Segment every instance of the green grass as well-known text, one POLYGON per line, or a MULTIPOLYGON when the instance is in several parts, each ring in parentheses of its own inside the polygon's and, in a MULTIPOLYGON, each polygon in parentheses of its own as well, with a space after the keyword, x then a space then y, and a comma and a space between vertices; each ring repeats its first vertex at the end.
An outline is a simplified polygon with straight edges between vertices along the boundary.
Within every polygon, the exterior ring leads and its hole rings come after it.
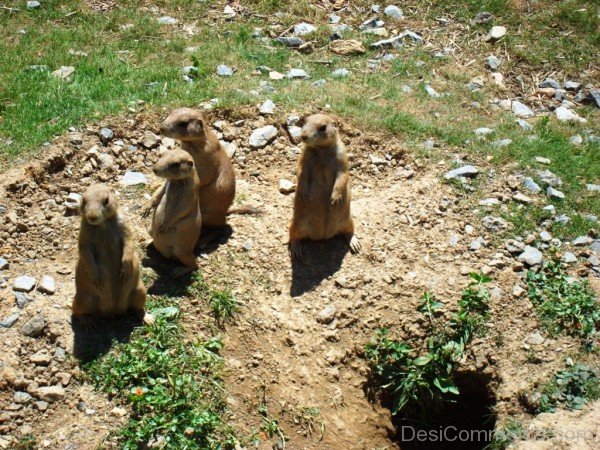
POLYGON ((589 402, 600 398, 600 379, 596 371, 582 364, 577 364, 554 374, 553 379, 541 388, 541 399, 537 413, 550 412, 555 412, 558 406, 561 405, 570 410, 580 410, 589 402))
POLYGON ((588 285, 587 281, 569 279, 561 263, 555 260, 550 262, 538 273, 530 271, 527 276, 529 287, 529 296, 536 309, 538 315, 542 324, 550 333, 557 334, 562 332, 580 338, 585 347, 590 348, 595 346, 600 335, 600 306, 594 293, 588 285))
POLYGON ((205 283, 202 276, 199 272, 195 272, 192 276, 190 283, 186 288, 186 294, 191 297, 207 299, 209 305, 214 316, 218 323, 222 324, 231 319, 238 311, 240 305, 229 289, 221 290, 213 290, 205 283))
POLYGON ((519 440, 527 436, 522 423, 515 419, 509 418, 503 427, 494 432, 494 436, 492 442, 485 447, 484 450, 505 450, 514 442, 519 440))
POLYGON ((126 449, 144 448, 152 442, 164 442, 168 448, 221 450, 233 448, 237 441, 234 432, 227 423, 228 416, 222 379, 223 373, 223 359, 218 355, 222 345, 218 337, 193 342, 186 338, 178 319, 178 311, 175 301, 164 298, 152 298, 151 307, 157 317, 156 325, 140 327, 134 333, 130 342, 116 345, 110 353, 86 366, 85 370, 90 380, 100 389, 121 401, 130 405, 132 413, 128 422, 118 433, 119 448, 126 449))
POLYGON ((427 417, 426 411, 433 412, 445 403, 450 401, 460 393, 454 381, 454 375, 469 344, 474 336, 482 333, 484 322, 489 314, 489 292, 482 286, 491 279, 475 274, 471 274, 472 280, 458 302, 458 310, 448 324, 439 324, 436 318, 436 312, 444 306, 430 294, 425 292, 419 311, 429 320, 428 337, 426 341, 427 348, 426 352, 420 352, 418 343, 398 341, 390 338, 387 329, 379 329, 375 341, 366 345, 365 353, 378 387, 393 396, 392 414, 411 412, 427 417))

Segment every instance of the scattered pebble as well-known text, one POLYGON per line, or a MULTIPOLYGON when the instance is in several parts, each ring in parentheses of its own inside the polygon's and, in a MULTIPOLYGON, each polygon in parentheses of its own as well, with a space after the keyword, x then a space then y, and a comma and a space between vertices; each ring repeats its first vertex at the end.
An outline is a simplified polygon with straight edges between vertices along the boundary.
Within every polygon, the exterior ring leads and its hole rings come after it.
POLYGON ((311 24, 304 22, 297 24, 294 27, 294 34, 298 36, 306 35, 309 34, 314 33, 317 29, 316 27, 311 24))
POLYGON ((21 333, 26 336, 35 337, 41 334, 46 324, 44 318, 43 314, 38 314, 25 323, 21 329, 21 333))
POLYGON ((178 21, 177 19, 170 16, 162 16, 157 19, 157 22, 162 25, 174 25, 178 23, 178 21))
POLYGON ((5 270, 9 268, 9 263, 6 259, 2 258, 0 258, 0 270, 5 270))
POLYGON ((518 101, 512 101, 511 107, 514 114, 519 117, 526 118, 532 117, 534 114, 532 110, 529 107, 522 103, 518 101))
POLYGON ((16 278, 13 285, 13 290, 19 292, 26 292, 26 293, 30 292, 35 288, 36 284, 36 279, 33 277, 27 275, 23 275, 16 278))
POLYGON ((64 388, 60 386, 45 386, 37 389, 33 392, 36 397, 43 401, 50 403, 63 400, 66 394, 64 388))
POLYGON ((433 88, 429 85, 425 85, 424 90, 425 88, 425 91, 429 96, 433 98, 438 98, 442 96, 433 88))
POLYGON ((289 194, 294 192, 295 190, 295 183, 285 179, 280 179, 279 182, 279 192, 283 194, 289 194))
POLYGON ((26 6, 29 9, 36 9, 40 7, 40 2, 36 0, 29 0, 31 1, 27 1, 26 6))
POLYGON ((99 132, 99 135, 101 143, 106 146, 113 139, 114 135, 114 131, 108 128, 101 128, 99 132))
POLYGON ((550 171, 549 170, 545 170, 543 171, 537 171, 538 179, 539 177, 540 181, 546 185, 553 187, 557 187, 562 185, 562 180, 556 175, 550 171))
POLYGON ((346 56, 353 55, 358 55, 365 54, 366 50, 363 44, 356 40, 333 40, 329 45, 329 49, 334 53, 338 55, 346 56))
POLYGON ((383 11, 385 15, 398 19, 403 19, 403 14, 402 10, 398 7, 394 5, 389 5, 383 11))
POLYGON ((583 144, 583 138, 579 135, 575 135, 571 137, 570 136, 569 142, 570 144, 575 145, 579 145, 583 144))
POLYGON ((50 276, 43 276, 38 286, 38 290, 43 293, 48 295, 52 295, 55 293, 56 287, 54 278, 50 276))
POLYGON ((292 79, 305 79, 309 78, 308 74, 302 69, 301 69, 294 68, 289 70, 286 76, 287 78, 292 79))
POLYGON ((333 305, 328 305, 319 313, 317 318, 317 322, 323 324, 328 324, 330 323, 334 320, 336 312, 336 307, 333 305))
POLYGON ((19 314, 18 312, 6 317, 0 321, 0 327, 6 328, 10 328, 16 323, 20 316, 20 312, 19 314))
POLYGON ((546 192, 549 197, 561 200, 565 198, 565 194, 563 192, 556 189, 549 185, 546 192))
POLYGON ((226 65, 222 64, 220 64, 219 66, 218 64, 216 71, 217 75, 227 77, 233 76, 234 72, 232 68, 226 65))
POLYGON ((534 193, 538 193, 541 191, 541 187, 530 177, 526 177, 523 182, 524 185, 526 189, 530 192, 534 193))
POLYGON ((158 146, 160 142, 160 137, 158 136, 154 133, 150 131, 146 131, 143 136, 142 140, 140 141, 141 145, 147 149, 151 149, 154 148, 158 146))
POLYGON ((500 39, 505 36, 507 31, 505 27, 503 26, 493 26, 488 33, 485 38, 486 43, 487 42, 494 42, 500 39))
POLYGON ((582 123, 586 123, 587 121, 586 119, 581 117, 576 113, 572 110, 563 106, 559 106, 561 107, 556 108, 555 113, 556 116, 559 121, 567 122, 568 121, 573 121, 582 123))
POLYGON ((562 257, 562 261, 569 264, 575 263, 577 262, 577 258, 575 254, 571 252, 565 252, 562 257))
POLYGON ((523 262, 529 266, 535 266, 541 264, 543 259, 543 255, 539 250, 534 247, 530 246, 525 246, 523 252, 519 255, 518 260, 521 262, 523 262))
POLYGON ((556 80, 552 78, 547 78, 540 82, 538 86, 540 88, 546 88, 561 89, 562 87, 560 83, 556 80))
POLYGON ((272 100, 268 99, 266 101, 262 103, 259 109, 260 114, 270 115, 274 113, 276 107, 275 103, 272 100))
POLYGON ((596 184, 586 184, 586 189, 590 192, 600 192, 600 185, 596 184))
POLYGON ((59 79, 66 81, 70 81, 71 80, 71 76, 73 75, 75 71, 75 67, 69 66, 61 66, 60 68, 51 73, 52 76, 59 79))
POLYGON ((479 172, 478 168, 472 165, 466 165, 459 168, 451 170, 445 173, 444 178, 448 180, 453 179, 459 177, 472 177, 476 176, 479 172))
POLYGON ((146 175, 140 172, 132 171, 127 171, 122 177, 119 183, 123 186, 146 185, 148 182, 146 175))
POLYGON ((494 55, 491 55, 486 58, 486 63, 490 69, 495 70, 496 70, 500 67, 501 63, 500 59, 494 55))
POLYGON ((512 140, 507 138, 508 139, 502 139, 494 141, 492 144, 495 148, 500 148, 508 146, 512 143, 512 140))
POLYGON ((492 133, 494 131, 491 129, 486 127, 482 127, 474 130, 474 133, 478 136, 487 136, 487 135, 492 133))
POLYGON ((584 246, 589 245, 594 241, 588 236, 579 236, 573 240, 571 244, 574 246, 584 246))
POLYGON ((344 78, 349 76, 351 73, 348 69, 344 68, 341 68, 337 69, 332 72, 332 76, 340 78, 344 78))
POLYGON ((249 144, 251 148, 255 149, 259 149, 264 147, 270 143, 278 134, 278 129, 272 125, 268 125, 257 129, 253 131, 249 139, 249 144))
POLYGON ((304 42, 301 38, 297 37, 280 37, 276 39, 276 41, 286 46, 286 47, 295 48, 299 47, 304 44, 304 42))

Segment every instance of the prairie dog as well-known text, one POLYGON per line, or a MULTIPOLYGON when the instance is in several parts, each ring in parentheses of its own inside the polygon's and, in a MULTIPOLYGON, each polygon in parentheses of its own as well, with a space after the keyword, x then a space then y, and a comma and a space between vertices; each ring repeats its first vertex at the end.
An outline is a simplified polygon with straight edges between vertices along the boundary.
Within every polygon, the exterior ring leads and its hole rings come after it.
POLYGON ((146 290, 140 279, 140 262, 135 250, 132 235, 119 212, 117 197, 106 185, 96 184, 87 188, 83 195, 80 206, 81 222, 78 243, 79 254, 76 269, 76 292, 72 306, 73 315, 79 317, 85 323, 89 316, 108 318, 131 311, 137 312, 145 323, 154 323, 154 317, 145 310, 146 290))
POLYGON ((226 216, 235 196, 235 177, 232 164, 228 156, 218 140, 216 135, 207 124, 203 116, 199 111, 189 108, 180 108, 172 111, 160 126, 161 133, 165 136, 180 140, 182 148, 192 156, 200 182, 199 201, 203 226, 210 227, 220 227, 226 225, 226 216))
POLYGON ((176 269, 175 275, 180 275, 198 269, 198 263, 193 251, 201 231, 202 222, 198 196, 199 180, 191 155, 183 150, 173 150, 168 152, 154 165, 153 170, 156 175, 167 180, 153 195, 150 206, 154 211, 150 232, 155 247, 165 258, 176 259, 185 265, 184 270, 176 269))
POLYGON ((338 234, 344 235, 347 239, 351 251, 356 254, 360 249, 360 243, 354 235, 354 225, 350 213, 350 198, 348 166, 348 158, 334 121, 331 117, 321 114, 315 114, 306 118, 301 135, 304 147, 298 166, 297 184, 292 222, 290 228, 289 244, 292 257, 297 258, 301 257, 300 241, 304 239, 317 240, 329 239, 338 234))

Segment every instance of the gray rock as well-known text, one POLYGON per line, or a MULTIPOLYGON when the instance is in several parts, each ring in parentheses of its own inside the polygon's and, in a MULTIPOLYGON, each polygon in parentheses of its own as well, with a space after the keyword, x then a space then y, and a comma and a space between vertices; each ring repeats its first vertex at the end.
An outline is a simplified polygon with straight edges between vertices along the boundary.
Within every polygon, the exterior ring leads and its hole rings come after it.
POLYGON ((485 216, 482 220, 483 227, 492 232, 501 232, 506 230, 509 226, 507 222, 503 218, 494 216, 485 216))
POLYGON ((344 68, 341 68, 337 69, 332 72, 332 76, 340 78, 344 78, 349 76, 351 73, 348 69, 344 68))
POLYGON ((483 24, 491 22, 493 19, 493 15, 487 11, 483 11, 476 14, 474 21, 478 24, 483 24))
POLYGON ((383 27, 384 23, 385 22, 377 18, 372 18, 364 21, 359 27, 360 30, 366 30, 379 28, 383 27))
POLYGON ((490 69, 495 70, 496 70, 500 67, 501 63, 500 59, 494 55, 491 55, 486 58, 486 63, 490 69))
POLYGON ((570 91, 579 91, 581 87, 581 84, 577 82, 568 80, 570 81, 566 81, 564 86, 565 90, 570 91))
POLYGON ((544 343, 545 339, 539 332, 533 332, 527 339, 527 343, 531 345, 541 345, 544 343))
POLYGON ((581 145, 583 142, 583 138, 579 135, 574 135, 569 139, 569 143, 573 145, 581 145))
POLYGON ((21 292, 15 292, 15 300, 17 305, 21 310, 25 307, 27 303, 31 301, 31 299, 25 294, 21 292))
POLYGON ((222 64, 220 64, 219 66, 218 64, 216 71, 217 75, 221 76, 228 77, 232 76, 234 72, 232 68, 226 65, 222 64))
POLYGON ((404 17, 403 14, 402 10, 398 7, 394 5, 389 5, 383 11, 385 15, 398 19, 402 19, 404 17))
POLYGON ((553 187, 557 187, 562 185, 562 180, 557 176, 555 174, 548 170, 543 170, 545 171, 537 171, 537 175, 540 180, 544 185, 553 187))
POLYGON ((75 193, 69 193, 65 200, 65 205, 67 209, 68 210, 72 212, 77 211, 79 208, 82 196, 81 194, 75 193))
POLYGON ((585 103, 589 103, 599 108, 600 108, 600 90, 591 90, 588 95, 584 100, 585 103))
POLYGON ((523 262, 529 266, 535 266, 541 264, 543 260, 543 255, 539 250, 534 247, 530 246, 525 246, 523 252, 519 255, 518 260, 521 262, 523 262))
POLYGON ((319 79, 312 83, 313 86, 318 87, 322 87, 326 85, 326 80, 324 79, 319 79))
POLYGON ((72 76, 75 72, 75 67, 71 66, 62 66, 56 70, 51 73, 52 76, 59 79, 63 80, 68 81, 71 79, 71 74, 72 76))
POLYGON ((597 254, 600 255, 600 240, 596 240, 590 245, 590 249, 597 254))
POLYGON ((536 162, 543 164, 549 165, 551 162, 551 160, 547 158, 543 157, 536 156, 535 158, 536 162))
POLYGON ((131 171, 127 171, 122 177, 119 183, 123 186, 146 185, 148 182, 146 175, 140 172, 131 171))
POLYGON ((48 276, 43 276, 38 286, 38 290, 43 293, 48 295, 52 295, 55 293, 56 289, 55 281, 52 277, 48 276))
POLYGON ((533 126, 528 122, 522 119, 517 119, 516 122, 519 126, 521 126, 524 130, 528 131, 532 131, 533 130, 533 126))
POLYGON ((309 78, 308 74, 303 70, 302 69, 292 68, 294 69, 290 69, 286 75, 287 78, 292 79, 305 79, 309 78))
POLYGON ((260 114, 270 115, 274 113, 276 107, 275 103, 272 100, 268 99, 264 102, 263 102, 259 109, 260 114))
POLYGON ((314 33, 317 29, 316 27, 311 24, 304 22, 297 24, 294 27, 294 34, 298 36, 306 35, 309 34, 314 33))
POLYGON ((27 1, 26 6, 29 9, 36 9, 40 7, 40 2, 36 0, 29 0, 31 1, 27 1))
POLYGON ((555 109, 555 115, 559 121, 567 122, 572 121, 584 123, 588 121, 581 117, 571 109, 563 106, 561 106, 555 109))
POLYGON ((552 240, 552 236, 551 235, 548 231, 544 230, 545 231, 540 232, 540 239, 544 242, 548 242, 552 240))
POLYGON ((459 168, 455 169, 449 171, 444 174, 444 178, 448 180, 453 179, 459 177, 472 177, 476 176, 479 172, 478 168, 472 165, 466 165, 459 168))
POLYGON ((295 191, 295 183, 285 179, 280 179, 279 182, 279 192, 286 195, 291 193, 295 191))
POLYGON ((21 333, 26 336, 35 337, 41 334, 46 324, 44 318, 43 314, 38 314, 25 323, 21 329, 21 333))
POLYGON ((288 126, 287 129, 291 139, 294 144, 297 144, 301 142, 301 136, 302 128, 297 126, 288 126))
POLYGON ((6 259, 2 258, 0 258, 0 270, 5 270, 9 268, 9 263, 6 259))
POLYGON ((561 200, 565 198, 565 194, 563 192, 556 189, 550 186, 549 185, 546 191, 546 192, 549 197, 561 200))
POLYGON ((423 148, 430 150, 434 149, 436 146, 436 145, 435 141, 429 139, 424 142, 423 143, 423 148))
POLYGON ((442 96, 429 85, 425 85, 424 89, 428 96, 432 97, 433 98, 438 98, 442 96))
POLYGON ((100 129, 99 133, 99 137, 102 144, 106 146, 113 139, 114 135, 114 134, 113 130, 104 127, 100 129))
POLYGON ((38 410, 39 411, 45 411, 48 409, 49 403, 44 401, 37 401, 33 403, 34 408, 38 410))
POLYGON ((552 78, 547 78, 538 84, 539 88, 548 88, 561 89, 562 87, 560 83, 556 80, 552 78))
POLYGON ((494 131, 491 129, 486 127, 482 127, 474 130, 474 133, 478 136, 487 136, 487 135, 492 133, 494 131))
POLYGON ((13 285, 13 290, 19 292, 31 292, 35 288, 36 284, 36 279, 32 277, 27 275, 23 275, 16 278, 13 285))
POLYGON ((341 17, 335 14, 331 14, 329 17, 329 23, 332 24, 337 24, 341 21, 341 17))
POLYGON ((507 31, 505 27, 503 26, 493 26, 488 33, 485 38, 486 43, 487 42, 493 42, 498 40, 505 36, 507 31))
POLYGON ((25 392, 22 392, 18 391, 14 393, 13 397, 13 401, 18 404, 25 404, 30 403, 33 399, 33 397, 29 394, 25 392))
POLYGON ((401 89, 403 93, 410 93, 414 90, 410 86, 405 84, 405 85, 402 86, 401 89))
POLYGON ((480 200, 478 203, 481 206, 492 206, 501 204, 500 200, 498 198, 492 197, 493 198, 488 198, 480 200))
POLYGON ((511 107, 514 114, 519 117, 526 118, 532 117, 534 114, 532 110, 527 106, 524 104, 520 102, 515 100, 516 101, 512 101, 511 107))
POLYGON ((591 266, 596 267, 600 266, 600 259, 594 254, 587 259, 587 261, 591 266))
POLYGON ((500 148, 508 146, 512 143, 512 140, 507 138, 508 139, 502 139, 494 141, 492 144, 495 148, 500 148))
POLYGON ((521 193, 516 193, 512 198, 514 201, 525 204, 530 204, 534 201, 531 198, 521 193))
POLYGON ((332 322, 334 320, 336 312, 336 307, 333 305, 328 305, 318 314, 317 318, 317 322, 323 324, 328 324, 332 322))
MULTIPOLYGON (((590 192, 600 192, 600 185, 596 184, 586 184, 586 189, 590 192)), ((1 267, 1 262, 0 265, 1 267)))
POLYGON ((157 19, 157 22, 162 25, 173 25, 177 24, 178 20, 174 18, 169 16, 162 16, 157 19))
POLYGON ((524 185, 526 189, 530 192, 534 193, 538 193, 541 191, 541 187, 530 177, 526 177, 523 182, 524 185))
POLYGON ((114 160, 112 156, 108 154, 103 153, 99 155, 98 154, 97 160, 99 164, 100 168, 107 169, 112 169, 114 166, 114 160))
POLYGON ((575 254, 571 252, 566 252, 563 254, 562 261, 565 263, 572 264, 570 263, 575 263, 577 262, 577 258, 575 254))
POLYGON ((20 312, 19 314, 18 312, 6 317, 0 321, 0 327, 7 328, 11 328, 16 322, 20 316, 20 312))
POLYGON ((276 41, 288 47, 293 48, 299 47, 304 44, 304 42, 301 38, 297 37, 280 37, 276 39, 276 41))
POLYGON ((44 386, 46 387, 41 387, 37 389, 33 392, 35 396, 39 398, 40 400, 45 401, 50 403, 58 401, 62 401, 64 398, 66 393, 64 388, 60 386, 44 386))
POLYGON ((584 246, 589 245, 594 241, 588 236, 579 236, 573 240, 571 244, 574 246, 584 246))
POLYGON ((471 241, 469 248, 473 251, 479 250, 482 246, 484 242, 484 240, 482 237, 478 237, 478 238, 471 241))
POLYGON ((565 214, 564 214, 554 218, 554 222, 557 223, 565 225, 570 222, 570 217, 565 214))
POLYGON ((293 115, 289 115, 286 119, 286 124, 288 127, 291 126, 296 126, 299 122, 301 117, 295 114, 291 114, 293 115))
POLYGON ((243 250, 245 251, 249 251, 251 250, 253 245, 251 240, 247 239, 242 246, 243 250))
POLYGON ((268 125, 257 129, 253 131, 249 139, 249 144, 251 148, 255 149, 259 149, 264 147, 270 143, 278 134, 278 129, 272 125, 268 125))

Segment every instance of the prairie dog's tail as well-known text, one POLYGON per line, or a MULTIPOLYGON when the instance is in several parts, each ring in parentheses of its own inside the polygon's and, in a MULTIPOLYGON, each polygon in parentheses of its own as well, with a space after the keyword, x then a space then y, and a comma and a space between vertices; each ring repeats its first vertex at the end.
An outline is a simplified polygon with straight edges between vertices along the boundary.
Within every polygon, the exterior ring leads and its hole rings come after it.
POLYGON ((254 207, 246 206, 242 206, 238 207, 230 207, 226 215, 235 214, 259 215, 263 212, 259 209, 254 207))

